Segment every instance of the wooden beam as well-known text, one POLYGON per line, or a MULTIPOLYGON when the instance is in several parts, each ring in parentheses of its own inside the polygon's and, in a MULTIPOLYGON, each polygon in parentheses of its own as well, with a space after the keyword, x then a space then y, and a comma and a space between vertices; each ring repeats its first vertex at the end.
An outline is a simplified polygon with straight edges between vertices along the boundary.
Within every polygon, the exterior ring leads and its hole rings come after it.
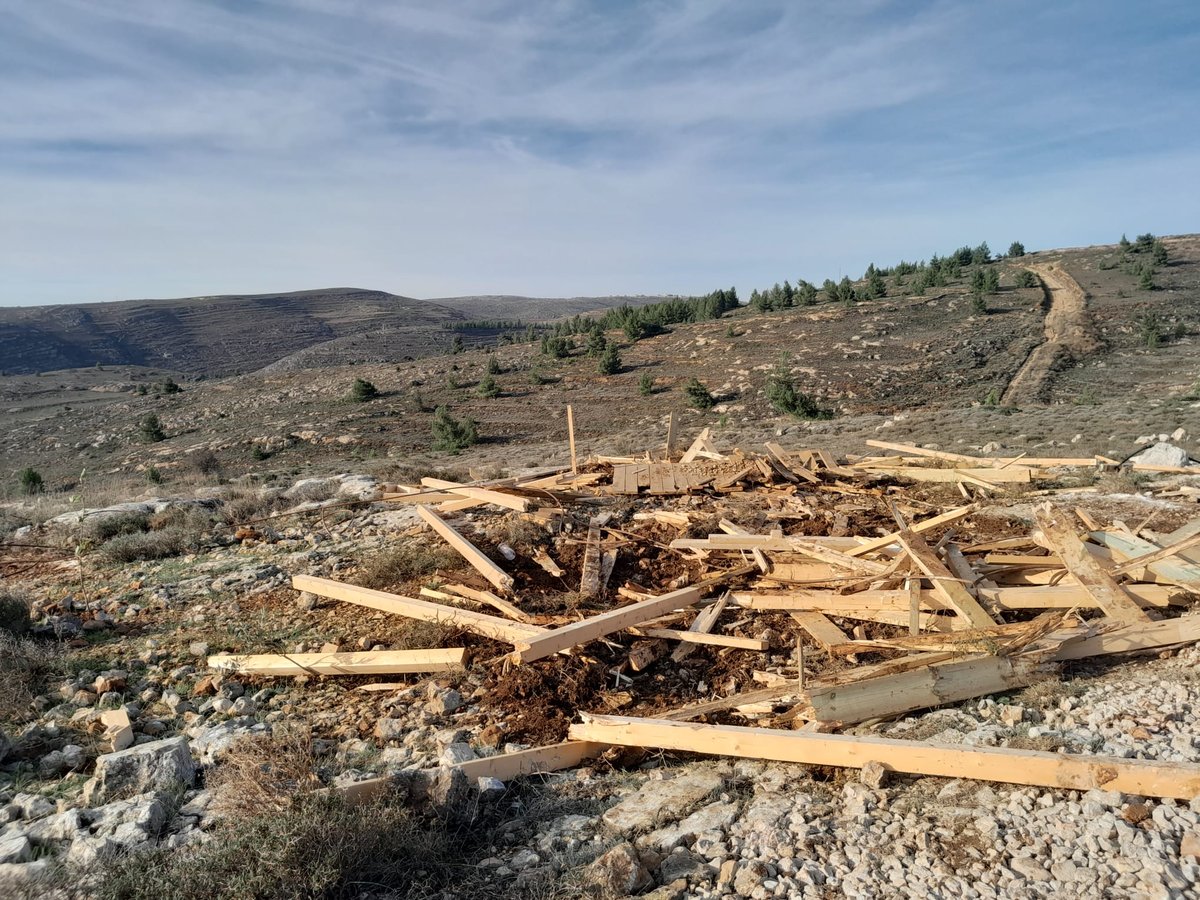
MULTIPOLYGON (((826 651, 831 651, 832 647, 845 643, 848 639, 847 635, 822 612, 808 610, 806 611, 792 611, 790 615, 804 631, 826 651)), ((852 653, 849 658, 854 658, 852 653)))
POLYGON ((580 589, 581 596, 588 598, 593 598, 599 595, 601 588, 601 530, 604 520, 599 517, 591 517, 584 553, 580 589))
POLYGON ((1070 523, 1060 514, 1056 514, 1048 504, 1035 511, 1036 519, 1046 541, 1057 554, 1067 569, 1093 598, 1098 606, 1109 616, 1116 619, 1131 621, 1149 621, 1148 617, 1138 604, 1124 592, 1119 584, 1087 550, 1070 523))
MULTIPOLYGON (((1148 574, 1140 580, 1171 583, 1184 588, 1193 593, 1200 593, 1200 566, 1184 557, 1183 559, 1168 559, 1146 565, 1145 569, 1148 574)), ((1094 531, 1089 534, 1091 539, 1108 550, 1119 563, 1161 549, 1158 545, 1126 533, 1119 533, 1112 531, 1094 531)), ((1184 554, 1193 552, 1185 549, 1184 554)))
POLYGON ((1011 483, 1032 483, 1033 470, 1024 466, 1006 469, 988 468, 940 468, 913 466, 892 466, 873 465, 861 467, 861 471, 885 474, 920 482, 946 483, 963 482, 985 487, 1011 483))
POLYGON ((930 776, 981 780, 1085 791, 1094 789, 1140 796, 1191 800, 1200 794, 1200 765, 1002 748, 965 746, 852 735, 835 735, 749 727, 706 725, 624 717, 588 716, 584 723, 570 726, 570 738, 598 743, 826 766, 861 768, 869 762, 878 761, 891 771, 930 776))
POLYGON ((694 461, 700 453, 706 449, 706 445, 709 435, 709 428, 705 427, 682 457, 680 463, 690 463, 694 461))
POLYGON ((1111 570, 1110 575, 1125 574, 1169 559, 1180 554, 1184 551, 1200 545, 1200 533, 1197 533, 1171 544, 1159 550, 1133 557, 1111 570))
POLYGON ((441 623, 449 627, 456 627, 497 640, 515 644, 549 631, 541 626, 519 623, 475 611, 445 606, 416 599, 312 576, 297 575, 291 580, 294 589, 419 620, 441 623))
POLYGON ((446 584, 446 589, 457 595, 489 605, 496 609, 509 618, 515 621, 527 623, 531 621, 530 616, 510 602, 497 596, 489 591, 480 591, 464 585, 452 584, 446 584))
POLYGON ((493 490, 461 485, 454 482, 430 477, 423 477, 420 482, 428 487, 444 489, 454 495, 500 506, 518 511, 528 511, 534 504, 530 500, 493 490))
POLYGON ((416 509, 421 518, 502 593, 510 591, 514 583, 513 578, 505 572, 470 542, 438 515, 426 506, 418 505, 416 509))
POLYGON ((232 655, 216 655, 208 657, 209 668, 249 675, 370 675, 436 672, 456 670, 463 667, 467 652, 465 648, 446 649, 317 653, 232 655))
POLYGON ((676 426, 676 414, 673 410, 669 413, 667 435, 665 449, 665 458, 667 462, 673 462, 676 426))
POLYGON ((996 624, 992 618, 940 560, 926 542, 915 531, 907 529, 898 533, 898 540, 916 564, 931 582, 933 591, 971 625, 978 628, 991 627, 996 624))
POLYGON ((689 643, 750 650, 762 652, 769 649, 769 642, 763 640, 734 636, 665 628, 630 628, 631 632, 647 637, 675 640, 689 643))
MULTIPOLYGON (((715 602, 703 608, 696 616, 687 630, 694 634, 706 634, 710 633, 729 602, 729 594, 725 593, 715 602)), ((679 662, 686 658, 692 651, 695 645, 687 642, 682 642, 672 653, 673 662, 679 662)))
POLYGON ((647 621, 672 610, 694 605, 702 599, 703 591, 698 587, 689 587, 590 617, 580 622, 550 630, 539 636, 520 643, 515 656, 520 662, 530 662, 578 645, 583 644, 647 621))
MULTIPOLYGON (((963 519, 976 510, 975 503, 962 507, 956 508, 939 515, 912 525, 909 530, 914 533, 921 534, 933 529, 963 519)), ((845 551, 850 556, 859 556, 882 549, 898 541, 898 533, 892 533, 881 537, 865 541, 855 548, 845 551)))
POLYGON ((1080 659, 1095 656, 1149 650, 1180 644, 1192 643, 1200 640, 1200 616, 1192 615, 1146 623, 1131 623, 1105 629, 1089 637, 1064 643, 1052 657, 1057 660, 1080 659))
POLYGON ((599 755, 608 748, 607 744, 575 740, 472 760, 449 767, 472 779, 482 777, 490 777, 505 781, 521 776, 570 768, 599 755))

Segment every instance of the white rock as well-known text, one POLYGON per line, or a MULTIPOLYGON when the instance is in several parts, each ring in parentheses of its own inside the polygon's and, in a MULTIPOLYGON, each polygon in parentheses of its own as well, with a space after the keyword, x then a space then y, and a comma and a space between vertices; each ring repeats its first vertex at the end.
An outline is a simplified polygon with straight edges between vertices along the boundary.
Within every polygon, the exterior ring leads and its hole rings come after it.
POLYGON ((1133 462, 1148 465, 1170 467, 1183 467, 1189 465, 1188 451, 1165 441, 1160 441, 1132 457, 1133 462))
POLYGON ((186 737, 175 737, 141 744, 118 752, 97 757, 94 777, 85 784, 82 797, 84 803, 91 807, 123 794, 139 794, 159 790, 168 791, 191 786, 195 779, 196 769, 186 737))

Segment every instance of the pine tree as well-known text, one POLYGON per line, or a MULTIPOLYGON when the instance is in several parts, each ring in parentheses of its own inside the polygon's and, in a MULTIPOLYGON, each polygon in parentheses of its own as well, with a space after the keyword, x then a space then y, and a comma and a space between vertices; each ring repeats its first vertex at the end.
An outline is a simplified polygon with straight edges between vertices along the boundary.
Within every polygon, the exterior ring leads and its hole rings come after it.
POLYGON ((598 368, 601 375, 613 375, 620 371, 621 365, 621 360, 616 345, 609 345, 600 356, 598 368))
POLYGON ((375 385, 369 381, 357 377, 352 384, 347 398, 352 402, 366 402, 375 399, 379 396, 379 392, 375 385))
POLYGON ((599 327, 595 327, 590 331, 586 349, 589 356, 596 357, 601 356, 607 348, 607 340, 604 333, 599 327))
POLYGON ((691 406, 703 410, 711 409, 715 404, 715 399, 706 387, 697 379, 693 377, 684 385, 684 392, 691 406))
POLYGON ((644 397, 651 396, 654 392, 654 381, 652 377, 649 373, 643 373, 639 379, 638 386, 639 394, 644 397))
POLYGON ((488 373, 480 382, 476 389, 479 396, 490 399, 500 396, 501 391, 495 380, 493 375, 488 373))

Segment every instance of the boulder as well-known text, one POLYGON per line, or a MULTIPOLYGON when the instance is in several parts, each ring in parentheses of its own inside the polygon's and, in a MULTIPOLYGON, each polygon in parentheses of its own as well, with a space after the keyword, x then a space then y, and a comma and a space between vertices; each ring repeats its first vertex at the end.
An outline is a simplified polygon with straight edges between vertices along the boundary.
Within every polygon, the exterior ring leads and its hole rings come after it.
POLYGON ((86 805, 95 806, 117 798, 154 791, 169 791, 181 786, 189 787, 194 783, 196 768, 186 738, 174 737, 137 745, 121 751, 102 755, 97 758, 94 777, 85 784, 82 799, 86 805))
POLYGON ((681 844, 690 844, 695 837, 706 832, 722 832, 738 817, 739 805, 732 802, 718 801, 702 807, 681 821, 650 833, 637 841, 638 847, 649 847, 661 852, 668 853, 681 844))
POLYGON ((627 842, 615 846, 597 859, 587 868, 586 880, 600 889, 605 896, 623 897, 643 891, 653 885, 653 880, 631 844, 627 842))
POLYGON ((1139 464, 1168 467, 1185 467, 1189 465, 1189 456, 1186 450, 1168 442, 1160 441, 1132 457, 1131 461, 1139 464))
POLYGON ((17 831, 0 835, 0 864, 23 863, 31 860, 33 852, 32 844, 27 836, 23 832, 17 831))
POLYGON ((662 820, 674 821, 686 814, 701 801, 723 786, 722 776, 710 771, 683 772, 673 779, 658 781, 648 781, 638 790, 604 813, 602 822, 614 831, 625 833, 633 831, 643 831, 653 827, 662 820))

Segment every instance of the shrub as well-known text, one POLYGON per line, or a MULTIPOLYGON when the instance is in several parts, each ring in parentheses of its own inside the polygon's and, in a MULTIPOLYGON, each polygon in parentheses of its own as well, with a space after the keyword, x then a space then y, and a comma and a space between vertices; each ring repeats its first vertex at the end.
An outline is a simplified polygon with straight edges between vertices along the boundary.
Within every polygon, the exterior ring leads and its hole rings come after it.
POLYGON ((598 367, 600 374, 605 375, 612 375, 618 373, 621 367, 622 362, 617 349, 615 345, 609 345, 604 351, 600 357, 598 367))
POLYGON ((488 355, 486 373, 490 375, 495 375, 502 374, 503 370, 497 358, 494 354, 488 355))
POLYGON ((352 384, 347 398, 352 402, 366 402, 374 399, 379 396, 379 392, 375 385, 369 381, 357 377, 352 384))
POLYGON ((201 474, 206 475, 212 475, 219 474, 221 470, 221 464, 217 455, 211 450, 200 450, 191 456, 191 463, 194 469, 201 474))
POLYGON ((1142 267, 1139 272, 1138 285, 1139 289, 1146 290, 1154 290, 1156 286, 1153 279, 1154 271, 1152 267, 1142 267))
POLYGON ((149 514, 142 512, 124 512, 95 518, 86 523, 85 536, 96 544, 102 544, 118 536, 140 533, 150 530, 151 525, 149 514))
POLYGON ((164 483, 165 478, 161 471, 156 466, 149 466, 145 471, 145 476, 148 483, 158 485, 164 483))
POLYGON ((142 441, 149 443, 156 443, 165 440, 166 436, 159 418, 155 413, 152 412, 145 415, 139 423, 139 435, 142 441))
POLYGON ((492 374, 485 375, 478 385, 476 391, 479 396, 490 399, 498 397, 501 391, 492 374))
POLYGON ((30 496, 42 493, 45 488, 44 481, 40 473, 31 467, 26 467, 19 472, 18 476, 18 480, 20 487, 22 493, 30 496))
POLYGON ((830 419, 833 415, 832 411, 821 407, 815 398, 796 389, 793 379, 786 372, 782 363, 769 380, 766 389, 767 398, 772 408, 779 412, 804 419, 830 419))
MULTIPOLYGON (((44 690, 46 678, 52 673, 57 653, 54 645, 36 641, 0 627, 0 683, 5 687, 0 692, 0 722, 17 723, 31 717, 33 699, 44 690)), ((22 607, 27 623, 28 608, 22 607)))
POLYGON ((169 376, 156 386, 156 391, 161 394, 168 395, 176 394, 182 392, 182 388, 170 377, 169 376))
POLYGON ((456 334, 452 340, 451 351, 452 354, 459 354, 465 351, 463 338, 460 334, 456 334))
POLYGON ((1031 271, 1027 269, 1022 269, 1018 274, 1016 280, 1016 286, 1019 288, 1031 288, 1037 286, 1038 280, 1035 274, 1031 271))
POLYGON ((29 604, 24 596, 5 590, 0 590, 0 633, 6 632, 15 636, 21 636, 28 632, 30 625, 30 611, 29 604))
POLYGON ((1027 253, 1022 242, 1015 241, 1010 244, 1007 255, 1011 258, 1017 258, 1022 257, 1027 253))
POLYGON ((572 344, 567 338, 559 336, 544 336, 541 341, 541 350, 542 354, 558 359, 569 357, 572 348, 572 344))
POLYGON ((715 399, 709 391, 697 378, 693 377, 684 385, 684 392, 690 405, 694 408, 704 410, 711 409, 715 404, 715 399))
POLYGON ((1169 261, 1169 255, 1165 244, 1160 240, 1156 239, 1153 244, 1152 257, 1154 264, 1159 265, 1166 265, 1169 261))
POLYGON ((478 442, 478 425, 473 419, 467 418, 460 421, 453 418, 446 406, 439 406, 435 411, 431 427, 434 440, 433 449, 456 452, 471 446, 478 442))
POLYGON ((639 395, 646 397, 651 396, 654 392, 654 380, 649 373, 643 373, 639 379, 638 385, 639 395))
POLYGON ((1135 319, 1135 325, 1138 331, 1139 341, 1149 349, 1155 349, 1160 346, 1163 336, 1163 322, 1157 314, 1148 312, 1135 319))
POLYGON ((168 558, 195 550, 199 545, 199 535, 180 527, 169 527, 161 530, 126 534, 110 539, 100 550, 101 556, 111 562, 122 563, 168 558))
POLYGON ((253 444, 250 453, 252 460, 257 461, 264 461, 270 458, 271 454, 266 448, 259 444, 253 444))
POLYGON ((975 293, 971 299, 971 309, 973 314, 980 315, 984 315, 988 313, 988 309, 986 301, 981 294, 975 293))
POLYGON ((1123 251, 1127 251, 1131 248, 1131 244, 1124 233, 1122 235, 1119 242, 1119 246, 1123 251))

